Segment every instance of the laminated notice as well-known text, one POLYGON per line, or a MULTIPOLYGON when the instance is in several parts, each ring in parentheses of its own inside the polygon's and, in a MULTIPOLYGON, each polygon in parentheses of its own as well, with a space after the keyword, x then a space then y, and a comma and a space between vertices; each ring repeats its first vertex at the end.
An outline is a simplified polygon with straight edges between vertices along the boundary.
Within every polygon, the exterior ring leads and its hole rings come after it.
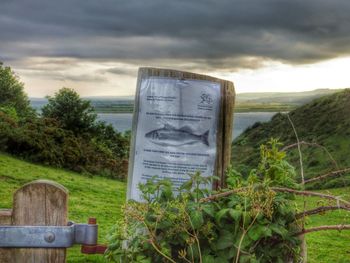
POLYGON ((155 176, 157 180, 168 178, 172 181, 175 189, 189 179, 189 175, 199 171, 203 177, 214 175, 215 169, 217 146, 217 131, 221 97, 220 83, 206 80, 179 79, 162 77, 144 77, 140 82, 138 92, 139 99, 134 118, 134 142, 132 171, 129 175, 128 198, 142 202, 138 185, 155 176))

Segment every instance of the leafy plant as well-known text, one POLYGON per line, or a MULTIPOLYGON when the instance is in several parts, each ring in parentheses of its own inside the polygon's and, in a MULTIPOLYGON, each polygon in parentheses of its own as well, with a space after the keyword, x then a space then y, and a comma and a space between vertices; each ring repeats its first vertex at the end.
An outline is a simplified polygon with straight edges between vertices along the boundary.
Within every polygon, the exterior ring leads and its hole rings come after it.
POLYGON ((123 208, 123 219, 116 224, 109 238, 109 246, 106 256, 109 260, 116 262, 232 262, 285 262, 289 260, 298 258, 298 253, 300 242, 297 233, 301 230, 296 217, 297 211, 294 199, 294 194, 281 191, 275 191, 274 188, 284 189, 286 187, 299 188, 294 179, 295 173, 294 168, 286 162, 284 153, 278 151, 279 143, 275 140, 270 140, 267 144, 261 147, 261 159, 258 168, 251 170, 249 177, 245 180, 235 169, 229 168, 227 174, 228 189, 218 192, 204 187, 217 178, 211 177, 203 177, 198 173, 191 175, 189 180, 181 186, 175 194, 174 188, 170 180, 160 180, 156 176, 140 187, 145 202, 140 203, 131 200, 123 208))
POLYGON ((42 109, 42 115, 47 118, 53 118, 60 122, 63 128, 72 131, 76 134, 81 134, 86 132, 91 133, 94 129, 97 116, 94 110, 89 101, 81 99, 78 93, 72 89, 68 88, 62 88, 52 97, 48 96, 48 103, 42 109))
POLYGON ((0 60, 0 111, 7 111, 5 112, 13 114, 22 118, 30 118, 34 116, 34 110, 30 106, 29 100, 27 96, 24 91, 24 84, 20 80, 18 76, 14 73, 10 67, 4 66, 0 60))

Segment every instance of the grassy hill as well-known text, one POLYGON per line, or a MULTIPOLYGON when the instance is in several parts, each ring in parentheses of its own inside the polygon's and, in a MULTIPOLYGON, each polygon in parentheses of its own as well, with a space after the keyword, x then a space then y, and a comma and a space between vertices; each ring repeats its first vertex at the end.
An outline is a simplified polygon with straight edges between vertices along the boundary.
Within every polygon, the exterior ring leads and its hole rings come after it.
MULTIPOLYGON (((105 242, 105 237, 112 226, 120 216, 120 207, 125 201, 125 194, 126 184, 118 181, 97 177, 91 178, 63 170, 50 168, 25 162, 4 154, 0 153, 0 208, 10 208, 12 204, 12 196, 16 189, 28 182, 39 179, 47 179, 56 181, 63 185, 68 189, 70 194, 69 203, 69 219, 78 222, 85 222, 88 217, 97 217, 99 225, 99 239, 100 243, 105 242)), ((309 262, 313 263, 344 262, 350 262, 349 257, 350 250, 349 249, 350 231, 325 231, 311 234, 307 236, 309 258, 309 262)), ((327 214, 327 216, 314 216, 307 226, 309 227, 330 224, 336 224, 349 223, 344 221, 345 211, 335 211, 327 214)), ((80 247, 76 246, 68 250, 68 262, 72 263, 99 262, 105 262, 101 255, 84 255, 80 253, 80 247)), ((331 190, 332 193, 345 199, 349 200, 350 196, 350 188, 341 188, 331 190)), ((309 208, 317 206, 317 200, 315 199, 306 204, 309 208)), ((303 201, 299 199, 297 204, 302 205, 303 201)))
POLYGON ((237 94, 237 102, 240 103, 283 103, 298 106, 302 105, 320 97, 327 95, 333 94, 333 93, 341 91, 341 89, 315 89, 317 90, 298 92, 272 92, 250 93, 241 93, 237 94))
MULTIPOLYGON (((302 148, 305 177, 309 178, 335 170, 350 166, 350 88, 315 100, 290 112, 289 115, 294 124, 300 140, 321 145, 325 148, 304 145, 302 148), (331 158, 325 149, 326 148, 333 158, 331 158)), ((259 152, 259 145, 265 143, 270 137, 279 138, 286 146, 297 142, 291 125, 286 114, 276 114, 269 123, 256 123, 237 138, 235 140, 232 145, 232 159, 234 167, 245 174, 253 167, 257 164, 259 152)), ((322 182, 312 185, 313 188, 327 188, 331 187, 349 185, 350 181, 350 176, 343 176, 326 182, 322 182)), ((296 147, 287 151, 288 160, 297 167, 299 164, 299 156, 296 147)))
MULTIPOLYGON (((69 191, 69 219, 77 223, 86 223, 89 217, 96 217, 99 225, 99 242, 102 243, 106 242, 106 236, 109 230, 120 216, 120 208, 125 202, 125 196, 126 184, 122 182, 95 176, 90 178, 79 174, 58 169, 55 169, 33 164, 19 160, 4 154, 0 153, 0 208, 11 208, 12 204, 12 196, 16 189, 31 181, 39 179, 44 179, 53 180, 65 186, 69 191)), ((102 255, 84 255, 80 253, 80 246, 76 246, 68 250, 68 262, 80 263, 91 262, 105 262, 102 255)))

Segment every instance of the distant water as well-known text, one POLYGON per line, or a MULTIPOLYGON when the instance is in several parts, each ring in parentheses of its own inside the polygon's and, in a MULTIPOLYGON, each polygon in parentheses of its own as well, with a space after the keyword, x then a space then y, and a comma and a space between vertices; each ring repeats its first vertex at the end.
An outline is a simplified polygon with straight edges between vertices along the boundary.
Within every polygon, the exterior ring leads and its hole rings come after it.
POLYGON ((128 130, 131 130, 132 124, 132 113, 97 113, 99 120, 105 121, 107 123, 112 124, 112 126, 120 132, 124 132, 128 130))
MULTIPOLYGON (((269 121, 276 112, 246 112, 242 113, 234 113, 234 120, 233 139, 239 136, 244 130, 252 125, 257 122, 265 122, 269 121)), ((112 124, 114 128, 121 132, 128 131, 126 130, 131 130, 132 122, 132 113, 99 113, 98 116, 99 119, 108 123, 112 124)))

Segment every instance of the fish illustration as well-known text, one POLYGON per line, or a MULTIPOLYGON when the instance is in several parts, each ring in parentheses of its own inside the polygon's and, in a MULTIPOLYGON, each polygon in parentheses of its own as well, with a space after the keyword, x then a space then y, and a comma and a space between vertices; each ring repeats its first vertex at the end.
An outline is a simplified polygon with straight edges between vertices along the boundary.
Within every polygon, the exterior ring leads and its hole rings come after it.
POLYGON ((186 126, 178 129, 171 125, 165 124, 163 128, 156 129, 149 132, 145 134, 146 138, 150 139, 150 141, 156 144, 164 146, 177 146, 193 144, 198 143, 202 143, 209 146, 208 135, 209 137, 209 130, 200 135, 195 134, 190 127, 186 126))

